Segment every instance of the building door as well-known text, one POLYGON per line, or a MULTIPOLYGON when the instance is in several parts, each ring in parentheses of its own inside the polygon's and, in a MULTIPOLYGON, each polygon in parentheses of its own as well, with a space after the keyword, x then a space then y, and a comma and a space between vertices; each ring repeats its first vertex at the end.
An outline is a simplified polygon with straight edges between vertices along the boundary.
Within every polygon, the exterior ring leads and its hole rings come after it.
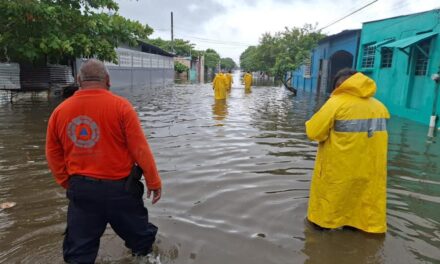
POLYGON ((407 99, 407 107, 412 109, 421 110, 425 105, 426 99, 430 96, 428 93, 429 89, 426 89, 432 82, 427 75, 430 47, 431 40, 429 39, 413 46, 411 50, 411 54, 410 80, 408 88, 407 99))
POLYGON ((327 91, 326 90, 328 79, 328 60, 322 60, 321 58, 319 67, 320 67, 319 71, 318 82, 318 93, 323 92, 327 91))
POLYGON ((326 89, 327 93, 331 93, 333 90, 333 86, 334 78, 338 72, 342 69, 346 68, 350 68, 350 70, 353 66, 353 56, 352 54, 348 52, 343 50, 340 50, 336 52, 330 57, 329 64, 329 79, 328 79, 326 89))

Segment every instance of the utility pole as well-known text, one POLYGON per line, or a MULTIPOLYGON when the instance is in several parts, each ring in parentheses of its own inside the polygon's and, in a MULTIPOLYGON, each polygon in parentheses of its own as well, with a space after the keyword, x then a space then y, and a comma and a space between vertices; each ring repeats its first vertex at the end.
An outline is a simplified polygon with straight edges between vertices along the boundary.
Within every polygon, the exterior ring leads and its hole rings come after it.
POLYGON ((171 12, 171 49, 173 53, 175 53, 174 48, 174 37, 173 22, 173 12, 171 12))

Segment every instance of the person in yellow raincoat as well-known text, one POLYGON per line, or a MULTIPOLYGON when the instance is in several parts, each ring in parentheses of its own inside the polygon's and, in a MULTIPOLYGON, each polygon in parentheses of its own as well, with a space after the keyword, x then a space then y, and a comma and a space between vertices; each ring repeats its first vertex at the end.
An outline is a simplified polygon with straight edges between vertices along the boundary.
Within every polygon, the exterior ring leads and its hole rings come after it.
POLYGON ((251 90, 252 80, 252 76, 250 72, 248 70, 248 72, 244 74, 243 79, 245 87, 246 92, 251 90))
POLYGON ((227 85, 227 91, 230 92, 232 88, 233 78, 232 73, 231 75, 231 70, 229 70, 227 74, 226 72, 227 83, 228 87, 227 85))
POLYGON ((213 87, 214 91, 215 99, 218 100, 226 99, 227 89, 227 81, 226 77, 223 72, 219 72, 215 77, 213 81, 213 87))
POLYGON ((335 89, 332 93, 330 98, 312 118, 306 122, 306 132, 309 139, 319 142, 310 192, 307 219, 319 227, 326 228, 353 227, 369 233, 385 233, 387 229, 386 218, 386 190, 388 134, 386 128, 386 123, 390 116, 385 106, 373 97, 376 91, 376 85, 374 81, 361 73, 348 69, 344 69, 335 76, 335 89))

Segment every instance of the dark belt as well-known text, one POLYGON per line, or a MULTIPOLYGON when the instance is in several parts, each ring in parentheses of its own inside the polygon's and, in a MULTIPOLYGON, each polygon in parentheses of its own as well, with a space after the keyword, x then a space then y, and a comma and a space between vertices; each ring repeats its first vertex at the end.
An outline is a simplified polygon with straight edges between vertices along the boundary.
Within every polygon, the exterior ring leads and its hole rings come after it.
POLYGON ((98 182, 125 182, 127 178, 127 177, 125 178, 113 180, 109 179, 102 179, 94 178, 89 176, 79 175, 73 175, 70 177, 75 178, 82 179, 84 180, 98 182))

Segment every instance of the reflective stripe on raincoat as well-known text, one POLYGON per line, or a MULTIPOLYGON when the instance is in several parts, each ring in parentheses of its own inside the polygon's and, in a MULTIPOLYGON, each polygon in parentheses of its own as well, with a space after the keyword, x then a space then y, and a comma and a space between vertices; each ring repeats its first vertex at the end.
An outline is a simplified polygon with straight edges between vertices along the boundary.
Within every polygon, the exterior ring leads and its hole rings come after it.
POLYGON ((361 73, 357 73, 349 78, 336 88, 329 99, 324 105, 306 124, 306 133, 309 138, 319 142, 319 144, 311 186, 308 213, 308 219, 319 226, 327 228, 337 228, 343 226, 351 226, 372 233, 386 233, 386 186, 387 164, 387 149, 388 135, 386 129, 386 122, 389 117, 389 113, 383 104, 372 97, 377 90, 374 81, 361 73))
POLYGON ((222 99, 226 99, 227 85, 227 79, 225 75, 221 73, 220 73, 216 75, 213 81, 213 87, 214 91, 215 99, 221 100, 222 99))

